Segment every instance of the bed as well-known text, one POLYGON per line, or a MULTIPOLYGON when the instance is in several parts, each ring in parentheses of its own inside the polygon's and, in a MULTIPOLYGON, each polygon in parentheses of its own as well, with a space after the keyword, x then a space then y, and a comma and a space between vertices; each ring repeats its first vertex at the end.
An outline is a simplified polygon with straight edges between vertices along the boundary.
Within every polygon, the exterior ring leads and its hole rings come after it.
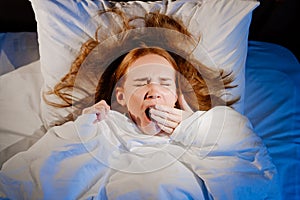
MULTIPOLYGON (((246 43, 246 50, 241 54, 245 54, 245 69, 238 72, 244 75, 242 88, 234 92, 242 91, 243 103, 238 105, 237 110, 248 117, 253 126, 255 131, 262 139, 267 148, 278 171, 280 188, 282 195, 282 199, 298 199, 300 195, 300 91, 300 65, 296 56, 287 48, 274 43, 248 39, 246 43)), ((0 164, 2 165, 9 159, 19 152, 25 151, 40 139, 46 133, 49 128, 48 118, 42 112, 43 104, 41 98, 41 92, 46 83, 50 84, 59 78, 54 74, 58 71, 49 72, 49 68, 44 66, 50 52, 55 48, 55 44, 52 46, 47 43, 47 35, 44 31, 41 17, 44 13, 38 13, 37 8, 46 10, 47 5, 44 6, 32 0, 39 26, 38 32, 0 33, 1 58, 0 63, 0 92, 1 96, 0 107, 1 118, 0 123, 0 164), (44 78, 47 71, 51 76, 44 78), (17 49, 17 44, 24 45, 17 49), (12 43, 16 49, 11 49, 12 43), (19 55, 22 48, 22 56, 19 55)), ((65 42, 73 43, 67 48, 72 50, 67 53, 74 55, 72 48, 77 49, 80 44, 73 44, 74 40, 65 42)), ((82 26, 72 21, 65 20, 63 24, 82 26)), ((56 45, 61 45, 62 41, 66 36, 60 36, 56 45)), ((62 33, 53 28, 51 34, 57 35, 62 33)), ((247 40, 248 32, 244 35, 247 40)), ((54 63, 60 64, 57 59, 54 63)), ((253 7, 249 12, 251 16, 253 7)), ((60 50, 67 47, 63 45, 60 50)), ((51 22, 42 21, 47 24, 51 22)), ((77 32, 74 37, 78 37, 77 32)))

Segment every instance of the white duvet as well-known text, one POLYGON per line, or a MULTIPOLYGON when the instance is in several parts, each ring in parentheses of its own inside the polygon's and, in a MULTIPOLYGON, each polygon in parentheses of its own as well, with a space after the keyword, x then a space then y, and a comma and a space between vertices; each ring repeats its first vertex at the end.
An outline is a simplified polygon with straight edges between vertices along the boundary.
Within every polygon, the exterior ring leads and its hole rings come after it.
POLYGON ((196 112, 177 127, 171 137, 148 136, 141 133, 132 121, 124 115, 114 111, 110 111, 107 118, 100 122, 94 123, 95 115, 89 114, 80 116, 75 122, 69 122, 61 126, 53 127, 36 143, 29 150, 19 153, 5 163, 0 173, 0 197, 7 197, 11 199, 132 199, 256 199, 280 199, 280 193, 277 183, 276 170, 261 139, 252 130, 251 125, 247 119, 232 109, 220 106, 205 112, 196 112))

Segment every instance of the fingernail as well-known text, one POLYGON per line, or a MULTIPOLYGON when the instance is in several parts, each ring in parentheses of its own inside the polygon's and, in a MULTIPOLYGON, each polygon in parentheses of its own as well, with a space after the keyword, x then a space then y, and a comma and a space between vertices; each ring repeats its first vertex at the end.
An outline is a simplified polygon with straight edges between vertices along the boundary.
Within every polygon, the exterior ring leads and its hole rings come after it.
POLYGON ((149 108, 148 110, 148 114, 149 114, 153 111, 150 111, 153 109, 149 108))

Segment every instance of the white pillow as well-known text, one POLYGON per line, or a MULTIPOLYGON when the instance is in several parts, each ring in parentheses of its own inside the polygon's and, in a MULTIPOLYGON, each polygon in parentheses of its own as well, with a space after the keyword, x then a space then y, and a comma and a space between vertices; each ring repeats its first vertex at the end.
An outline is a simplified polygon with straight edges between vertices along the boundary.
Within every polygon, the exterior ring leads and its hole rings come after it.
MULTIPOLYGON (((235 105, 236 110, 243 113, 244 107, 245 69, 245 64, 247 49, 248 32, 253 10, 258 6, 259 2, 252 0, 181 0, 173 2, 169 1, 143 2, 139 1, 133 2, 127 2, 122 5, 129 5, 125 12, 134 12, 138 6, 142 7, 148 11, 160 11, 173 16, 182 20, 190 32, 196 36, 201 35, 201 41, 196 50, 207 53, 203 58, 201 53, 197 57, 206 64, 213 61, 215 66, 223 69, 227 72, 232 71, 235 78, 234 84, 238 84, 237 88, 230 90, 233 96, 240 96, 241 100, 235 105), (210 58, 208 61, 207 56, 208 54, 210 58)), ((41 68, 42 74, 45 82, 42 90, 48 90, 54 86, 68 71, 72 63, 79 52, 81 45, 87 40, 94 37, 96 29, 99 25, 96 19, 97 13, 101 10, 105 9, 112 1, 96 0, 92 1, 88 0, 49 0, 45 1, 35 0, 30 0, 34 10, 37 23, 41 68)), ((53 126, 55 121, 63 118, 70 112, 65 109, 60 109, 49 106, 42 100, 42 116, 44 123, 47 128, 53 126)))

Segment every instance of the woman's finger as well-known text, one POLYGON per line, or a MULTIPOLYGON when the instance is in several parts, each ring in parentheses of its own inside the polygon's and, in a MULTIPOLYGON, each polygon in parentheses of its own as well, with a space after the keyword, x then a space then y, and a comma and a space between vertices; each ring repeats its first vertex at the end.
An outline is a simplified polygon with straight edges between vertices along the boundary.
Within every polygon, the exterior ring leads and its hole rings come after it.
POLYGON ((183 95, 180 95, 178 99, 180 105, 182 109, 172 108, 167 106, 161 105, 155 105, 155 107, 158 111, 159 110, 174 114, 175 115, 179 115, 180 117, 180 121, 184 120, 191 116, 194 112, 185 100, 183 95))
POLYGON ((174 129, 163 125, 163 124, 158 123, 157 126, 158 124, 159 128, 169 135, 171 135, 173 133, 174 129))
POLYGON ((105 108, 106 112, 108 110, 110 110, 110 106, 107 104, 105 100, 101 100, 101 101, 97 103, 94 105, 96 109, 105 108))
POLYGON ((173 129, 175 129, 178 125, 180 123, 173 121, 171 121, 166 118, 162 118, 161 116, 156 116, 158 115, 151 114, 151 118, 158 123, 164 126, 169 127, 173 129))
POLYGON ((152 119, 152 116, 156 116, 162 118, 164 120, 166 119, 177 123, 181 121, 181 114, 177 115, 179 114, 174 114, 169 112, 158 110, 154 108, 151 108, 149 112, 150 112, 150 116, 152 119))
POLYGON ((171 114, 180 116, 182 114, 180 109, 175 108, 163 105, 158 105, 158 104, 153 107, 157 110, 158 110, 169 113, 171 114))
POLYGON ((185 108, 188 110, 183 110, 166 106, 162 105, 155 105, 155 107, 150 109, 150 114, 154 114, 161 117, 161 118, 165 118, 175 122, 179 124, 182 121, 186 119, 193 114, 193 110, 192 112, 190 108, 185 108), (188 111, 189 110, 191 111, 188 111))
POLYGON ((104 119, 108 113, 110 109, 110 106, 108 105, 107 104, 104 100, 101 100, 101 101, 90 107, 83 109, 82 113, 85 114, 96 114, 96 118, 95 122, 100 121, 104 119))

